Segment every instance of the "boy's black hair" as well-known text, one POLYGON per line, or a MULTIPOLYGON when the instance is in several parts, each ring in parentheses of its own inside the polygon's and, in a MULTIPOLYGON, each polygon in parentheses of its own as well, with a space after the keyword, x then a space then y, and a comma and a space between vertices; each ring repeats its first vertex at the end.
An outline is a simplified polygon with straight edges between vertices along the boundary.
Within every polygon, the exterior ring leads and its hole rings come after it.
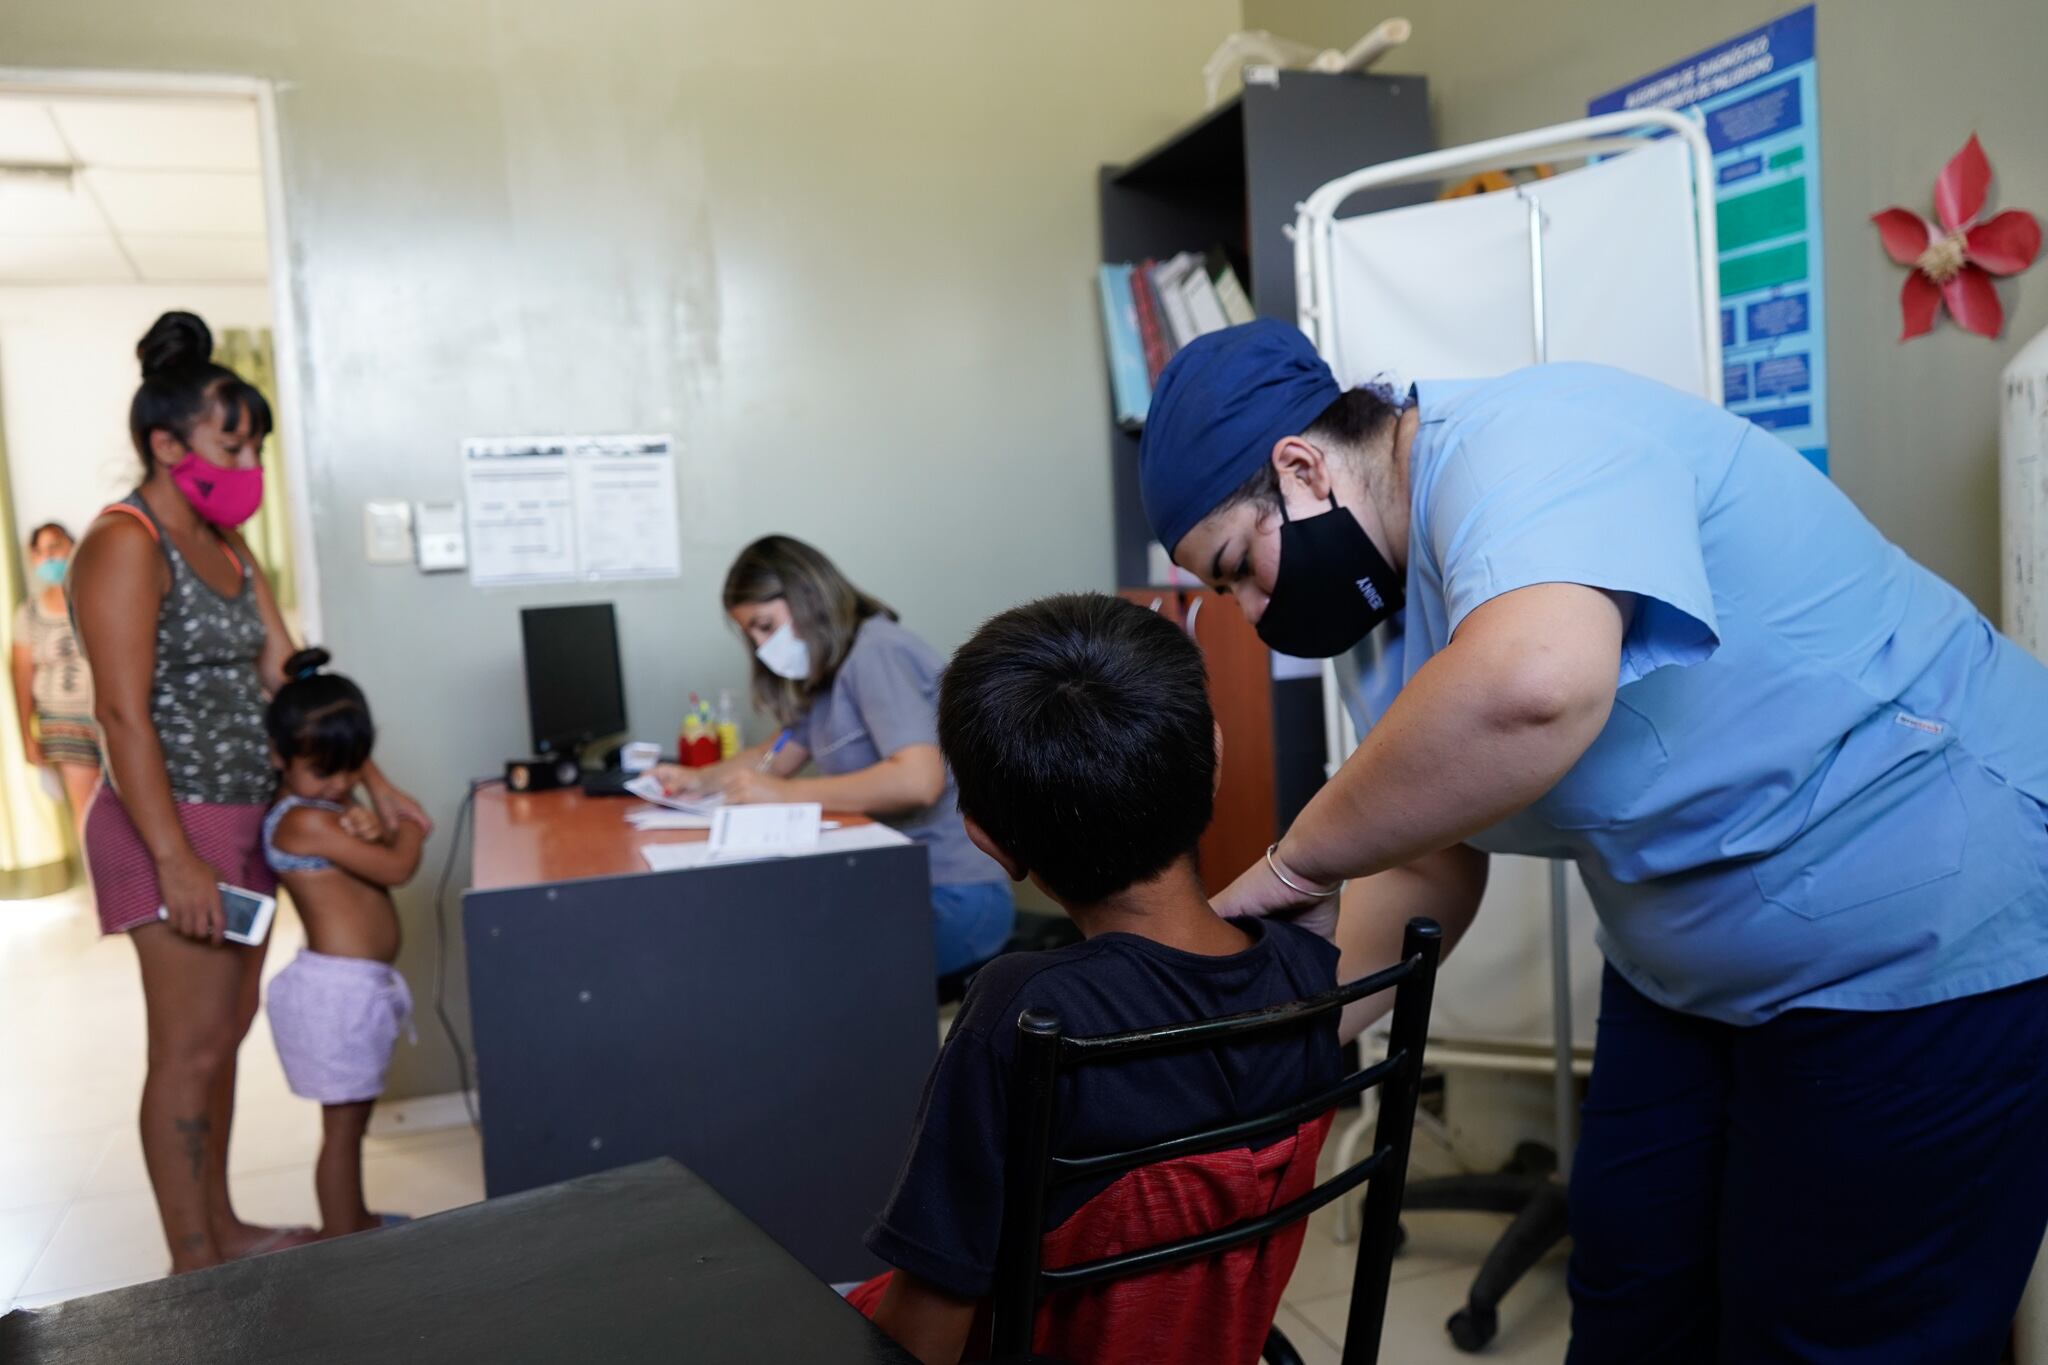
POLYGON ((303 757, 311 761, 316 772, 323 777, 358 770, 368 762, 374 745, 375 729, 366 698, 356 684, 342 676, 320 671, 331 659, 326 651, 314 648, 296 652, 285 664, 286 682, 270 700, 265 719, 268 735, 281 762, 303 757))
POLYGON ((1047 597, 994 617, 960 648, 943 674, 938 713, 940 743, 956 779, 960 810, 1064 902, 1092 904, 1156 875, 1193 849, 1211 818, 1216 757, 1203 662, 1198 648, 1173 623, 1134 603, 1097 593, 1047 597))

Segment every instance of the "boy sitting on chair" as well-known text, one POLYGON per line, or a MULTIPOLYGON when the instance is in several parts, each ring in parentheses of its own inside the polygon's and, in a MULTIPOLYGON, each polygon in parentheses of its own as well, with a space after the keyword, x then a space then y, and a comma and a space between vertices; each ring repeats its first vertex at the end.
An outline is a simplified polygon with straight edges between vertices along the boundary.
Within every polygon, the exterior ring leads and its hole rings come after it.
MULTIPOLYGON (((1214 1018, 1315 995, 1336 985, 1337 948, 1291 923, 1222 919, 1209 906, 1193 857, 1212 812, 1219 747, 1196 645, 1159 615, 1116 598, 1093 594, 1050 597, 995 617, 956 653, 942 680, 938 727, 970 838, 1018 881, 1027 877, 1068 910, 1085 941, 1067 948, 999 957, 978 972, 928 1081, 899 1183, 865 1244, 896 1269, 854 1291, 852 1301, 927 1365, 974 1359, 987 1330, 976 1314, 992 1287, 1003 1204, 1010 1083, 1019 1013, 1033 1007, 1051 1011, 1073 1037, 1214 1018)), ((1164 1271, 1052 1297, 1040 1308, 1035 1349, 1078 1362, 1255 1361, 1301 1246, 1302 1223, 1269 1239, 1164 1271)), ((1120 1150, 1284 1107, 1344 1075, 1334 1015, 1272 1041, 1154 1055, 1062 1075, 1053 1152, 1083 1156, 1120 1150)), ((1054 1191, 1044 1262, 1048 1269, 1219 1227, 1274 1208, 1310 1187, 1327 1116, 1247 1149, 1213 1153, 1054 1191)))

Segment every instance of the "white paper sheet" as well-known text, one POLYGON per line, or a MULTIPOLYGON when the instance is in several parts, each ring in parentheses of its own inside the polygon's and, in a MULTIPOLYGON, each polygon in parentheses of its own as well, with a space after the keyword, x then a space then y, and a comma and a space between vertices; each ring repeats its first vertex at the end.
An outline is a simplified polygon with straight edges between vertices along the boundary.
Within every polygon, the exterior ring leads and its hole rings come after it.
POLYGON ((569 467, 574 490, 580 575, 587 580, 624 580, 676 577, 681 573, 675 475, 671 437, 664 435, 572 438, 569 445, 569 467))
POLYGON ((876 822, 842 829, 831 829, 821 837, 816 851, 822 853, 838 853, 905 845, 913 840, 887 825, 876 822))
POLYGON ((722 807, 713 818, 709 842, 712 860, 723 860, 736 856, 786 856, 814 851, 821 837, 822 807, 817 803, 770 803, 722 807))
POLYGON ((642 848, 643 858, 652 870, 661 871, 697 868, 710 864, 759 860, 768 857, 833 854, 904 845, 912 841, 887 825, 874 823, 854 827, 826 830, 812 848, 778 853, 753 853, 714 858, 709 844, 705 842, 655 844, 642 848))
MULTIPOLYGON (((625 790, 642 801, 667 810, 708 817, 723 806, 723 796, 715 792, 691 796, 669 796, 653 772, 639 774, 625 784, 625 790)), ((629 819, 641 808, 635 808, 628 813, 629 819)), ((709 823, 698 827, 709 828, 709 823)))
POLYGON ((643 857, 651 870, 658 871, 682 870, 704 866, 708 860, 709 846, 702 842, 668 843, 648 845, 641 850, 643 857))
POLYGON ((463 470, 472 584, 483 586, 573 581, 577 567, 572 485, 565 443, 556 438, 474 438, 463 442, 463 470))
MULTIPOLYGON (((711 815, 690 813, 645 807, 629 810, 626 821, 637 831, 710 830, 713 822, 711 815)), ((840 828, 840 822, 825 819, 821 824, 821 830, 829 831, 840 828)))
POLYGON ((690 830, 710 830, 712 823, 711 815, 644 807, 628 811, 627 820, 636 830, 647 831, 690 830))

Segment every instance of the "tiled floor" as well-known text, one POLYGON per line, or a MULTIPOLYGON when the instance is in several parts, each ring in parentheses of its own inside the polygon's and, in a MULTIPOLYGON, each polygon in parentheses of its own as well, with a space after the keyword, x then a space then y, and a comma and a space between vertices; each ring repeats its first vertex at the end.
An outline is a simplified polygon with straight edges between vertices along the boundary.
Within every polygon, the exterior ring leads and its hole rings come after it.
MULTIPOLYGON (((76 894, 36 902, 0 904, 0 1307, 52 1302, 161 1276, 169 1260, 149 1187, 134 1123, 146 1055, 142 1005, 134 954, 124 939, 100 940, 88 902, 76 894)), ((252 1221, 282 1225, 318 1222, 311 1169, 320 1141, 318 1107, 289 1093, 262 1017, 243 1048, 230 1167, 238 1212, 252 1221)), ((372 1208, 419 1215, 479 1200, 483 1193, 479 1147, 467 1127, 365 1140, 365 1183, 372 1208)), ((281 909, 267 967, 274 972, 296 953, 302 940, 296 919, 281 909)))
MULTIPOLYGON (((0 1308, 47 1303, 157 1277, 169 1263, 133 1128, 144 1060, 142 1008, 132 949, 122 940, 99 940, 87 903, 77 895, 30 903, 0 903, 0 1308)), ((238 1211, 254 1221, 283 1224, 317 1222, 311 1167, 320 1140, 317 1107, 290 1095, 261 1018, 242 1051, 238 1111, 230 1163, 238 1211)), ((1381 1361, 1406 1365, 1473 1360, 1453 1349, 1443 1328, 1502 1223, 1496 1216, 1430 1213, 1409 1215, 1407 1248, 1396 1267, 1381 1361)), ((481 1199, 480 1150, 472 1130, 460 1127, 366 1141, 365 1173, 371 1207, 420 1215, 481 1199)), ((1281 1313, 1281 1325, 1310 1365, 1334 1365, 1343 1331, 1354 1248, 1331 1242, 1332 1210, 1314 1218, 1281 1313)), ((1564 1356, 1568 1317, 1561 1258, 1553 1257, 1534 1272, 1503 1304, 1500 1334, 1483 1360, 1552 1364, 1564 1356)), ((300 947, 297 921, 281 911, 268 965, 275 971, 300 947)), ((1442 1150, 1418 1142, 1417 1174, 1452 1170, 1442 1150)))
MULTIPOLYGON (((1463 1305, 1474 1273, 1505 1224, 1499 1216, 1428 1211, 1404 1216, 1407 1242, 1395 1264, 1379 1358, 1386 1365, 1447 1365, 1451 1362, 1493 1361, 1553 1365, 1563 1360, 1568 1339, 1569 1310, 1561 1251, 1537 1266, 1501 1304, 1498 1336, 1482 1355, 1467 1355, 1454 1348, 1444 1322, 1463 1305)), ((1309 1365, 1337 1365, 1348 1307, 1355 1246, 1333 1243, 1334 1211, 1329 1208, 1312 1217, 1296 1272, 1283 1301, 1278 1323, 1309 1365)), ((1418 1177, 1456 1172, 1444 1150, 1418 1136, 1412 1171, 1418 1177)))

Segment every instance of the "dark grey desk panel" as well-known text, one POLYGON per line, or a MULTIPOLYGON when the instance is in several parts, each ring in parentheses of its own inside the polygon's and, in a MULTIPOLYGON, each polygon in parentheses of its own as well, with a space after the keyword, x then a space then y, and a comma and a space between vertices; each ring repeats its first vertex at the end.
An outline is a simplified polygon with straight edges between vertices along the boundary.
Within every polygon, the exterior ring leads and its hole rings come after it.
POLYGON ((12 1365, 131 1365, 135 1362, 289 1365, 360 1365, 364 1362, 442 1362, 553 1365, 557 1362, 759 1362, 763 1365, 911 1365, 911 1360, 695 1175, 671 1161, 652 1162, 449 1212, 389 1230, 351 1237, 0 1318, 0 1359, 12 1365))
POLYGON ((466 894, 463 913, 483 1126, 486 1188, 494 1197, 667 1154, 687 1164, 823 1279, 851 1280, 881 1268, 858 1243, 893 1183, 937 1042, 926 851, 908 846, 466 894))

